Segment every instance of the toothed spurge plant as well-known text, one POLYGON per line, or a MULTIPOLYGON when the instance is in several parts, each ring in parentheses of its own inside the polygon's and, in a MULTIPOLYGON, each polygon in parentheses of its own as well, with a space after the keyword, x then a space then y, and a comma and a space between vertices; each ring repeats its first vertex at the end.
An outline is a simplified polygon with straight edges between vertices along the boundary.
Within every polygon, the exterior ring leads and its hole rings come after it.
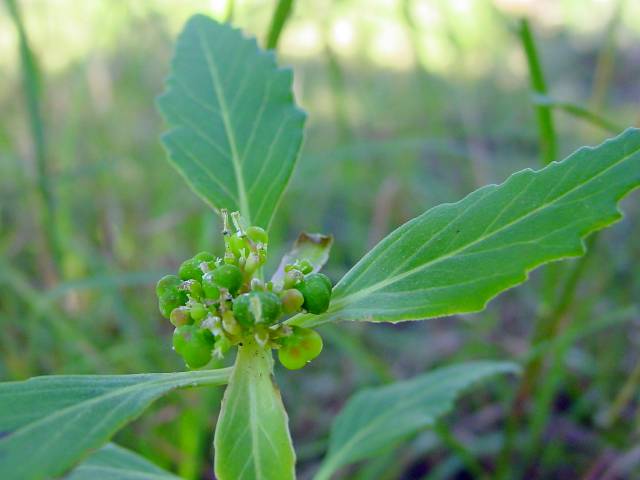
MULTIPOLYGON (((269 253, 269 226, 294 167, 302 141, 305 116, 293 103, 291 70, 277 68, 273 53, 261 49, 235 29, 199 15, 190 19, 179 38, 166 91, 157 102, 169 128, 163 139, 171 163, 193 189, 221 218, 224 252, 202 252, 185 261, 174 275, 165 276, 157 283, 159 310, 174 325, 173 346, 190 371, 107 376, 51 376, 0 384, 0 479, 40 479, 62 474, 73 468, 69 479, 95 478, 100 468, 110 467, 120 479, 147 472, 162 478, 176 478, 118 446, 106 442, 157 398, 175 389, 208 385, 227 385, 217 421, 213 451, 216 477, 222 480, 256 479, 283 480, 295 478, 295 456, 285 410, 273 376, 273 349, 284 367, 298 370, 322 352, 322 340, 314 328, 324 323, 344 321, 399 322, 481 311, 493 296, 526 280, 529 271, 545 263, 584 254, 584 237, 621 219, 617 201, 640 184, 640 131, 630 129, 594 148, 582 148, 564 160, 535 171, 527 169, 514 174, 501 184, 484 186, 456 203, 439 205, 399 227, 364 256, 335 286, 319 271, 328 258, 332 237, 318 234, 302 234, 270 278, 262 268, 269 253), (209 370, 204 368, 213 357, 236 356, 233 367, 209 370)), ((315 477, 327 480, 342 466, 368 457, 431 425, 449 410, 458 393, 472 383, 496 373, 515 372, 518 367, 508 362, 477 361, 443 368, 412 379, 363 391, 351 399, 334 421, 327 453, 315 477)))

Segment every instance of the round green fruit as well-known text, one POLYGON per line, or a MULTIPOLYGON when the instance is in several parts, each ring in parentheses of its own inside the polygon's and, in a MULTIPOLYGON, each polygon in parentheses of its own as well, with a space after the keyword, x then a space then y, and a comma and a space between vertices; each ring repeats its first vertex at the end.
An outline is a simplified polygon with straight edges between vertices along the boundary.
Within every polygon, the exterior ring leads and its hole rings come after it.
POLYGON ((171 311, 176 308, 185 304, 188 300, 187 293, 179 288, 182 283, 180 279, 174 275, 168 275, 159 280, 156 286, 156 292, 158 296, 158 302, 160 313, 166 318, 170 318, 171 311))
POLYGON ((236 265, 225 264, 218 267, 211 272, 211 279, 217 286, 225 288, 232 294, 235 294, 242 285, 243 277, 241 270, 236 265))
POLYGON ((199 368, 205 365, 210 361, 215 339, 209 330, 202 330, 194 325, 183 325, 175 330, 173 336, 173 346, 175 351, 181 355, 189 368, 199 368))
POLYGON ((321 352, 323 348, 323 342, 321 336, 314 330, 301 327, 295 327, 293 336, 296 338, 297 344, 305 353, 308 361, 315 359, 321 352))
POLYGON ((272 292, 266 291, 254 291, 241 295, 234 299, 233 304, 233 312, 236 319, 243 327, 250 327, 257 323, 263 323, 269 325, 275 322, 280 316, 282 309, 282 304, 280 298, 272 292))
POLYGON ((169 293, 177 293, 182 282, 177 276, 173 275, 166 275, 159 280, 156 285, 156 293, 159 299, 169 293))
POLYGON ((297 347, 285 348, 283 347, 278 350, 278 358, 281 364, 286 368, 290 370, 295 370, 303 368, 307 363, 307 361, 301 350, 297 347))
POLYGON ((199 299, 202 297, 203 293, 202 285, 196 280, 191 279, 183 283, 181 289, 186 291, 193 299, 199 299))
POLYGON ((217 300, 220 296, 220 291, 218 286, 215 282, 213 276, 213 272, 208 272, 202 276, 202 287, 204 294, 207 299, 213 300, 217 300))
POLYGON ((184 261, 179 268, 178 275, 183 280, 188 280, 192 279, 200 281, 202 279, 203 273, 200 267, 200 263, 215 261, 216 257, 212 254, 208 252, 200 252, 190 259, 184 261))
POLYGON ((229 238, 229 246, 231 250, 236 257, 244 256, 245 258, 249 255, 250 249, 250 244, 246 236, 239 237, 236 233, 229 238))
POLYGON ((313 314, 318 314, 326 312, 329 306, 331 295, 331 283, 326 275, 319 273, 313 273, 305 277, 303 281, 297 284, 295 288, 301 292, 304 298, 303 308, 313 314))
POLYGON ((205 307, 200 303, 193 303, 190 308, 190 317, 194 320, 196 324, 200 324, 202 320, 206 317, 207 313, 208 313, 205 307))
POLYGON ((294 326, 292 335, 285 337, 282 341, 282 345, 278 352, 278 357, 283 366, 289 369, 299 369, 318 356, 322 350, 323 346, 322 339, 318 333, 310 329, 294 326))
POLYGON ((281 295, 283 310, 285 314, 290 314, 295 313, 300 311, 304 303, 304 297, 300 291, 294 288, 290 289, 284 290, 281 295))
POLYGON ((172 324, 176 327, 178 327, 192 323, 192 319, 190 315, 190 311, 188 307, 184 306, 180 306, 175 308, 171 311, 169 319, 172 324))
POLYGON ((262 228, 258 226, 252 226, 246 229, 246 234, 249 239, 255 243, 259 243, 266 244, 268 243, 268 235, 266 231, 262 228))

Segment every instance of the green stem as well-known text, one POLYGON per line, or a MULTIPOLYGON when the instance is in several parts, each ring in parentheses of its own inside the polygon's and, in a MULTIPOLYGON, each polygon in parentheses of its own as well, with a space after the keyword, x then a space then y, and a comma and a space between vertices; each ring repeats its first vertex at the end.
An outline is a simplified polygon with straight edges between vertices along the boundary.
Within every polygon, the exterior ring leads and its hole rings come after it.
MULTIPOLYGON (((544 357, 537 356, 528 361, 515 394, 505 428, 505 441, 499 458, 497 478, 508 478, 510 474, 508 464, 509 459, 512 455, 514 447, 513 440, 523 415, 527 399, 529 398, 538 382, 544 362, 544 357)), ((561 329, 563 321, 572 305, 579 282, 591 256, 585 253, 574 265, 567 278, 562 289, 553 306, 548 313, 541 316, 536 322, 531 344, 534 349, 556 337, 561 329)), ((587 242, 587 251, 592 250, 596 246, 597 235, 593 235, 587 242)))
POLYGON ((271 22, 267 36, 266 43, 266 48, 270 50, 276 50, 278 42, 284 26, 292 12, 293 0, 279 0, 271 20, 271 22))
POLYGON ((434 427, 435 432, 443 443, 457 455, 475 479, 485 479, 489 478, 489 474, 471 452, 456 438, 448 427, 444 422, 438 422, 434 427))
POLYGON ((624 4, 624 0, 619 0, 616 5, 613 14, 606 27, 605 39, 602 43, 602 47, 599 52, 596 63, 591 99, 590 104, 595 111, 600 111, 604 105, 607 93, 612 80, 616 54, 616 36, 622 17, 624 4))
POLYGON ((616 134, 624 130, 625 126, 617 123, 593 111, 574 103, 568 102, 558 101, 549 97, 535 96, 534 100, 533 100, 536 105, 546 105, 552 108, 560 110, 586 122, 598 127, 612 134, 616 134))
POLYGON ((225 11, 223 17, 225 23, 231 23, 233 20, 235 8, 235 0, 227 0, 225 11))
POLYGON ((639 389, 640 381, 640 358, 631 373, 615 398, 606 414, 604 421, 605 426, 609 428, 615 423, 625 409, 633 399, 639 389))
MULTIPOLYGON (((529 72, 531 89, 537 94, 547 96, 547 87, 534 38, 531 32, 528 20, 522 18, 519 24, 518 33, 526 56, 529 72)), ((545 165, 555 160, 557 155, 557 141, 551 107, 544 105, 537 105, 535 106, 539 135, 539 140, 541 156, 541 161, 545 165)))
POLYGON ((41 81, 34 53, 30 46, 28 37, 16 0, 5 0, 10 15, 17 31, 25 100, 34 151, 36 167, 36 186, 40 205, 40 219, 49 255, 49 283, 59 276, 61 251, 57 236, 54 198, 49 178, 44 127, 41 110, 41 81))

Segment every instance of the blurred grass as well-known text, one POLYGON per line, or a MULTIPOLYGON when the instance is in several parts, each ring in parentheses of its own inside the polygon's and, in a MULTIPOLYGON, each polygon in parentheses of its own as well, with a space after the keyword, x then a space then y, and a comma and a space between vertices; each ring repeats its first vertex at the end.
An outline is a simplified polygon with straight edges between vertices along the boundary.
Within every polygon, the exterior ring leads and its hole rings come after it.
MULTIPOLYGON (((0 10, 0 79, 0 274, 0 376, 4 381, 45 373, 126 373, 183 369, 170 347, 171 328, 158 315, 152 286, 157 278, 197 250, 221 250, 218 222, 171 170, 157 139, 163 128, 152 102, 162 90, 176 31, 190 14, 204 11, 232 21, 259 39, 269 38, 277 2, 155 2, 25 0, 18 3, 25 31, 19 36, 6 10, 0 10), (50 227, 57 237, 60 253, 39 240, 50 227), (40 66, 37 90, 31 83, 30 64, 40 66), (48 184, 50 204, 42 200, 42 179, 48 184), (57 276, 47 275, 48 262, 58 263, 57 276)), ((300 230, 330 232, 337 237, 327 272, 335 280, 387 232, 433 205, 456 200, 483 183, 500 181, 513 171, 539 165, 540 149, 535 108, 554 110, 558 159, 582 144, 593 144, 640 119, 640 7, 634 2, 541 1, 513 14, 503 1, 310 1, 296 2, 276 41, 282 62, 295 68, 297 98, 309 114, 308 134, 301 160, 274 224, 271 268, 300 230), (546 79, 544 97, 531 97, 526 56, 512 26, 523 14, 529 18, 546 79)), ((299 453, 301 479, 310 477, 323 450, 331 420, 350 393, 366 386, 412 376, 440 364, 478 358, 544 358, 543 381, 528 397, 509 463, 522 478, 571 478, 620 463, 639 441, 637 379, 640 282, 640 209, 637 192, 624 202, 626 220, 602 235, 562 320, 568 327, 532 348, 528 341, 538 311, 540 288, 552 300, 560 293, 535 273, 530 283, 503 295, 479 315, 397 325, 338 325, 325 327, 326 353, 301 373, 277 371, 299 453), (613 408, 617 422, 602 422, 613 408)), ((485 467, 492 473, 503 445, 504 421, 515 383, 501 380, 465 398, 439 435, 426 431, 401 448, 344 474, 344 478, 474 478, 473 472, 485 467)), ((216 389, 171 395, 116 439, 187 478, 208 478, 211 438, 221 391, 216 389)), ((562 269, 557 285, 566 283, 579 260, 562 269)))

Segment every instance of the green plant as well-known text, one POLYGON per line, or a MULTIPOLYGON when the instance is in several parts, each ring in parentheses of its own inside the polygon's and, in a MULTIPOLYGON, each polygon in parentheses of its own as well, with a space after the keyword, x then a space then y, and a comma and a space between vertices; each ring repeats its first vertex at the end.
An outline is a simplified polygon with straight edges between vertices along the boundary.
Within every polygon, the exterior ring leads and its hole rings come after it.
MULTIPOLYGON (((294 106, 290 71, 277 68, 273 56, 229 26, 198 16, 191 18, 179 39, 166 91, 158 104, 171 129, 163 138, 171 162, 197 194, 222 217, 225 250, 219 256, 203 251, 182 264, 176 276, 163 277, 157 287, 160 312, 175 325, 174 347, 190 367, 201 368, 215 355, 223 356, 237 345, 235 364, 231 368, 173 373, 114 376, 76 376, 38 377, 26 381, 0 384, 0 477, 5 478, 44 478, 67 471, 95 449, 102 448, 71 473, 71 478, 90 478, 99 466, 114 465, 140 472, 156 470, 129 453, 107 443, 115 432, 137 417, 156 398, 178 388, 228 384, 215 431, 215 468, 218 479, 286 479, 295 477, 295 458, 285 410, 273 378, 272 349, 287 368, 300 368, 322 351, 322 341, 312 328, 324 323, 342 321, 394 322, 424 319, 482 310, 493 296, 524 281, 532 269, 545 263, 584 254, 584 237, 621 219, 616 203, 640 183, 640 130, 629 130, 595 148, 583 148, 563 161, 537 171, 525 170, 514 174, 502 184, 483 187, 456 203, 438 206, 398 228, 370 251, 333 288, 319 272, 328 257, 332 238, 317 234, 302 234, 269 281, 262 270, 268 253, 268 230, 295 163, 303 136, 304 114, 294 106)), ((360 392, 346 405, 332 429, 328 453, 316 477, 328 478, 340 467, 368 457, 429 426, 450 410, 457 395, 470 384, 494 374, 518 371, 517 365, 501 362, 476 362, 448 367, 405 381, 360 392)))

